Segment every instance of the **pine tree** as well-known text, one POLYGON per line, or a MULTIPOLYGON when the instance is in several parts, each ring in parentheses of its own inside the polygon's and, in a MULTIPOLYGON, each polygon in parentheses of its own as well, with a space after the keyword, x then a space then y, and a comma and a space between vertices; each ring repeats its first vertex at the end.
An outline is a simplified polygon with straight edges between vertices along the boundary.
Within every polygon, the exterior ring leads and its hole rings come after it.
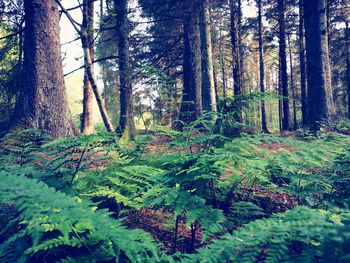
POLYGON ((307 72, 308 86, 308 107, 307 124, 311 129, 315 131, 319 129, 320 125, 323 120, 332 119, 335 115, 335 108, 332 91, 331 73, 329 57, 329 53, 327 29, 326 8, 325 0, 304 0, 304 13, 305 23, 306 45, 307 72))

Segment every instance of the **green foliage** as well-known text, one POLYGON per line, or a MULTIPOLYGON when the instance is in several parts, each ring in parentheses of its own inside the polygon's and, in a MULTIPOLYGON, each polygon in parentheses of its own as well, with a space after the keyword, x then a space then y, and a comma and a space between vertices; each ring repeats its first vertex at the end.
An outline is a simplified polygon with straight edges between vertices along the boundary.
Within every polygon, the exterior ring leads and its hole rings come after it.
POLYGON ((121 226, 121 221, 111 220, 106 212, 95 209, 91 203, 83 202, 78 198, 69 197, 62 193, 56 191, 43 183, 20 176, 16 176, 1 172, 0 203, 8 203, 15 207, 18 213, 15 223, 19 225, 18 232, 8 238, 0 247, 0 261, 18 262, 17 259, 23 262, 30 259, 38 262, 42 258, 50 262, 57 262, 66 259, 62 262, 72 262, 72 258, 77 262, 109 262, 113 260, 117 262, 160 262, 156 245, 149 235, 139 230, 131 230, 121 226), (23 250, 18 250, 18 244, 23 250))
POLYGON ((32 174, 39 172, 34 168, 36 168, 34 163, 44 161, 38 154, 38 149, 43 145, 48 142, 52 140, 50 136, 40 131, 33 129, 27 130, 22 130, 8 134, 0 140, 0 166, 1 170, 7 171, 16 174, 23 174, 27 175, 32 174))
POLYGON ((227 234, 206 248, 202 248, 198 250, 198 254, 188 257, 184 262, 277 262, 313 262, 316 256, 321 257, 324 253, 330 261, 321 261, 324 262, 338 262, 343 257, 347 255, 340 250, 328 250, 321 244, 338 240, 337 235, 343 231, 345 227, 349 232, 349 212, 343 213, 335 213, 322 210, 314 210, 300 205, 285 213, 274 215, 268 219, 256 220, 235 231, 231 234, 227 234))
POLYGON ((154 209, 163 209, 172 213, 173 213, 175 219, 178 217, 184 219, 188 228, 189 226, 199 224, 203 231, 203 240, 206 240, 209 236, 223 232, 222 224, 225 220, 225 217, 220 209, 215 209, 211 206, 206 204, 206 200, 188 191, 181 190, 179 187, 171 188, 159 187, 161 188, 152 189, 144 194, 144 206, 153 208, 154 209))
POLYGON ((32 178, 36 178, 44 181, 57 189, 69 188, 78 173, 94 166, 104 166, 108 160, 115 159, 125 159, 124 153, 122 154, 114 134, 107 133, 63 139, 52 141, 48 135, 40 131, 31 129, 33 130, 28 130, 20 131, 9 134, 1 140, 0 148, 1 154, 0 153, 1 164, 4 170, 19 175, 25 175, 32 178))
POLYGON ((149 189, 152 188, 156 181, 157 176, 165 172, 163 170, 144 165, 131 165, 133 164, 126 165, 126 161, 123 162, 115 163, 105 170, 98 173, 91 172, 89 173, 81 174, 75 184, 74 187, 79 196, 86 197, 93 199, 103 200, 106 199, 113 199, 121 211, 121 206, 125 206, 136 209, 141 207, 142 201, 141 195, 149 189))
MULTIPOLYGON (((19 61, 19 43, 20 41, 18 36, 14 35, 13 37, 5 38, 7 36, 22 30, 23 24, 21 14, 22 10, 10 10, 10 4, 7 6, 8 10, 2 10, 6 5, 4 3, 4 7, 0 5, 0 15, 1 19, 0 30, 0 102, 0 136, 3 136, 10 127, 11 119, 19 91, 21 75, 20 74, 22 62, 19 61), (11 19, 7 19, 2 15, 7 13, 10 14, 16 13, 17 15, 11 19)), ((22 34, 18 35, 23 38, 22 34)))
MULTIPOLYGON (((315 260, 326 262, 345 262, 350 252, 346 245, 349 240, 349 206, 350 160, 349 137, 333 133, 321 134, 307 138, 242 134, 240 138, 230 139, 215 132, 216 123, 211 113, 207 113, 199 120, 183 128, 182 133, 160 126, 155 133, 140 135, 134 146, 120 148, 113 134, 103 134, 53 141, 46 135, 35 130, 22 131, 10 134, 2 140, 0 145, 4 184, 1 189, 1 203, 9 204, 18 214, 6 212, 13 220, 5 221, 7 227, 3 234, 8 238, 1 249, 9 251, 1 256, 21 260, 20 251, 27 251, 23 259, 37 260, 49 253, 54 262, 95 262, 97 257, 102 262, 118 258, 122 262, 134 261, 147 262, 171 260, 159 253, 152 240, 145 233, 140 232, 145 241, 136 238, 136 232, 121 226, 123 215, 130 224, 130 215, 136 212, 142 215, 144 210, 161 217, 160 231, 171 232, 171 240, 163 241, 168 251, 174 252, 178 249, 192 253, 196 247, 201 247, 195 255, 174 254, 173 259, 189 262, 311 262, 315 260), (161 157, 149 152, 149 141, 160 139, 164 143, 161 157), (117 239, 105 234, 105 228, 115 228, 120 231, 119 257, 115 251, 117 239), (139 245, 137 252, 128 252, 127 240, 139 245), (35 178, 65 192, 69 197, 37 182, 35 178), (11 176, 14 185, 9 185, 11 176), (120 218, 115 221, 108 217, 120 218), (109 213, 102 210, 108 207, 109 213), (102 222, 101 216, 107 220, 102 222)), ((143 222, 141 217, 140 227, 148 230, 147 221, 143 222)))

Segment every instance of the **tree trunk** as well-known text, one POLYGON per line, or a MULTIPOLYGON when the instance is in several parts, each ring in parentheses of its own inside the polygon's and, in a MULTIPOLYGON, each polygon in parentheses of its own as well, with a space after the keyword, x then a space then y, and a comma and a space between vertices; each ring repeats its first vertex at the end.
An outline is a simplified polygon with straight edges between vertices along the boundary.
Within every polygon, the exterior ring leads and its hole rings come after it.
POLYGON ((347 66, 346 75, 347 85, 348 103, 348 113, 350 118, 350 30, 349 23, 347 20, 346 22, 345 34, 346 38, 345 44, 346 50, 346 62, 347 66))
POLYGON ((215 90, 214 81, 213 65, 212 44, 211 34, 210 19, 209 0, 203 0, 201 4, 200 17, 200 25, 201 47, 201 55, 202 85, 202 106, 204 111, 217 111, 217 106, 215 90))
POLYGON ((292 92, 292 96, 293 114, 293 129, 296 130, 298 125, 297 120, 296 101, 296 95, 294 81, 294 76, 293 61, 292 50, 292 46, 291 42, 290 35, 288 35, 289 53, 290 71, 290 87, 292 92))
POLYGON ((79 30, 74 20, 67 10, 63 6, 59 0, 54 1, 60 6, 61 10, 67 17, 71 24, 79 35, 81 40, 84 56, 84 64, 85 72, 87 73, 88 79, 90 83, 98 105, 101 116, 107 131, 110 132, 114 131, 113 125, 110 120, 101 95, 97 86, 97 82, 93 73, 92 68, 93 61, 92 61, 88 43, 87 32, 79 30))
POLYGON ((128 0, 115 0, 116 16, 116 22, 118 45, 118 57, 120 84, 120 118, 118 130, 121 133, 125 143, 127 143, 134 138, 135 134, 135 126, 133 108, 133 98, 132 81, 129 48, 129 31, 128 8, 128 0))
POLYGON ((302 117, 302 122, 303 126, 305 126, 307 121, 307 96, 306 77, 306 73, 305 52, 305 46, 304 27, 303 6, 303 1, 305 0, 299 0, 299 49, 300 71, 300 81, 301 95, 302 117))
POLYGON ((190 7, 185 10, 189 10, 187 15, 184 19, 184 49, 183 72, 183 95, 180 112, 180 120, 185 123, 189 123, 202 115, 202 105, 201 82, 201 60, 200 47, 199 24, 199 18, 195 8, 198 6, 191 2, 190 7))
MULTIPOLYGON (((85 65, 88 78, 95 96, 100 113, 105 126, 107 131, 109 132, 113 132, 114 130, 113 126, 110 120, 109 116, 105 107, 103 98, 101 95, 97 86, 97 82, 93 73, 91 66, 93 64, 90 55, 90 50, 87 48, 83 48, 84 54, 85 65)), ((87 39, 83 37, 81 42, 86 43, 87 39)), ((85 45, 86 46, 84 43, 83 46, 85 45)))
POLYGON ((278 14, 279 30, 279 54, 281 81, 281 87, 283 99, 283 103, 282 130, 290 130, 289 121, 290 114, 289 105, 289 101, 288 80, 287 67, 286 44, 285 19, 285 0, 278 0, 278 10, 279 16, 278 14))
POLYGON ((219 54, 221 70, 222 80, 222 89, 223 97, 226 98, 227 96, 227 84, 226 80, 227 80, 226 76, 225 63, 225 56, 223 48, 223 42, 222 31, 220 28, 219 43, 219 54))
POLYGON ((59 33, 59 14, 57 5, 54 0, 24 0, 25 18, 24 58, 23 69, 23 82, 16 108, 14 124, 28 128, 35 128, 43 130, 49 133, 55 138, 73 136, 78 134, 73 121, 68 106, 63 74, 59 33))
POLYGON ((231 43, 233 62, 233 73, 234 95, 238 103, 237 122, 241 124, 243 119, 242 114, 242 102, 241 98, 242 90, 242 56, 241 51, 242 53, 241 42, 241 26, 242 20, 241 0, 230 0, 230 27, 231 43))
POLYGON ((102 74, 103 88, 104 90, 103 94, 105 106, 105 107, 108 112, 109 104, 109 88, 107 79, 108 77, 107 69, 107 65, 104 61, 102 64, 102 74))
MULTIPOLYGON (((261 0, 258 0, 258 21, 259 49, 259 55, 260 75, 260 90, 263 95, 265 92, 265 71, 264 67, 263 48, 263 35, 262 14, 262 5, 261 0)), ((266 117, 265 100, 266 99, 262 98, 261 103, 261 124, 262 132, 267 133, 269 133, 267 125, 266 117)))
MULTIPOLYGON (((82 117, 81 130, 82 134, 88 135, 95 133, 94 124, 94 109, 93 104, 94 96, 90 81, 89 82, 88 74, 86 71, 87 67, 85 65, 84 70, 84 77, 83 100, 83 113, 82 117)), ((89 0, 83 0, 83 15, 82 30, 87 36, 88 43, 84 43, 88 46, 82 48, 88 48, 90 52, 91 60, 94 61, 94 24, 94 2, 89 0)), ((91 68, 93 71, 93 66, 91 68)))
POLYGON ((326 27, 327 27, 326 15, 325 0, 304 0, 304 16, 305 22, 306 44, 307 73, 308 89, 308 106, 307 125, 314 131, 319 130, 321 122, 326 119, 332 119, 335 115, 335 107, 333 99, 331 77, 331 73, 329 60, 328 39, 326 27))

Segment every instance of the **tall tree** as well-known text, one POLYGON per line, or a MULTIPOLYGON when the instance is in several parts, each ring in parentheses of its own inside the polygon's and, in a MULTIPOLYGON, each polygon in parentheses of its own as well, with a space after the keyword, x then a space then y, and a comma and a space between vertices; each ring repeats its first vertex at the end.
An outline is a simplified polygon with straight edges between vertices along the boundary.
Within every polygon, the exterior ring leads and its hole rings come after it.
POLYGON ((350 28, 349 23, 346 19, 345 21, 345 42, 346 66, 346 78, 347 89, 346 91, 348 99, 348 103, 347 107, 349 118, 350 116, 350 28))
POLYGON ((132 79, 132 75, 130 62, 129 39, 129 33, 128 4, 128 0, 115 0, 116 18, 116 23, 118 46, 118 62, 119 66, 120 86, 120 118, 118 130, 123 136, 126 142, 127 142, 133 139, 135 135, 135 129, 133 100, 132 79))
MULTIPOLYGON (((87 71, 87 67, 84 67, 84 77, 83 100, 83 111, 81 127, 81 132, 84 134, 92 134, 95 132, 94 127, 94 123, 93 119, 94 109, 93 104, 94 96, 90 81, 89 80, 87 71)), ((86 35, 87 39, 87 43, 84 42, 85 48, 89 49, 90 55, 92 60, 94 60, 94 5, 94 1, 88 0, 83 0, 83 13, 82 30, 86 35)))
POLYGON ((234 94, 236 98, 239 105, 237 122, 242 123, 242 110, 241 99, 240 97, 242 93, 242 67, 243 69, 242 63, 243 59, 242 50, 242 42, 241 44, 242 33, 241 29, 242 23, 242 7, 241 0, 230 0, 229 5, 230 3, 230 26, 231 44, 233 64, 233 76, 234 94))
POLYGON ((180 120, 187 123, 196 119, 202 114, 201 71, 201 56, 200 45, 199 22, 199 16, 197 11, 198 5, 198 1, 186 1, 184 10, 188 10, 184 17, 184 39, 183 79, 183 94, 180 112, 180 120))
POLYGON ((348 103, 348 113, 350 117, 350 28, 349 23, 346 19, 345 24, 346 24, 345 29, 345 38, 346 56, 346 79, 347 85, 348 103))
POLYGON ((23 81, 17 106, 15 113, 15 124, 33 128, 37 128, 46 131, 56 138, 72 136, 77 134, 77 132, 68 107, 63 74, 59 33, 59 16, 58 7, 54 0, 24 0, 25 16, 24 53, 23 76, 23 81))
MULTIPOLYGON (((84 66, 87 76, 96 99, 97 104, 103 121, 107 131, 110 132, 114 131, 114 129, 106 109, 103 98, 101 95, 97 85, 97 82, 92 69, 93 62, 89 48, 87 33, 85 30, 80 30, 77 25, 77 23, 69 13, 64 7, 60 1, 61 0, 54 0, 59 6, 70 22, 73 27, 80 37, 82 44, 84 56, 84 66)), ((83 15, 87 15, 86 11, 83 15)))
MULTIPOLYGON (((259 57, 260 78, 260 90, 263 95, 265 92, 265 73, 264 58, 263 33, 262 12, 262 0, 257 0, 258 12, 258 27, 259 57)), ((261 127, 263 132, 265 133, 269 133, 268 126, 267 128, 266 111, 265 102, 264 97, 261 102, 261 127)))
POLYGON ((296 94, 294 82, 294 74, 293 59, 292 48, 292 44, 290 34, 288 34, 289 59, 290 71, 290 87, 292 94, 293 115, 293 129, 296 130, 298 125, 297 120, 296 100, 296 94))
POLYGON ((287 67, 286 44, 286 40, 285 17, 285 0, 278 0, 278 13, 279 35, 279 50, 280 72, 281 76, 280 77, 280 82, 281 86, 280 89, 282 92, 283 99, 282 116, 282 130, 290 130, 289 123, 290 112, 289 107, 289 101, 288 80, 287 67))
POLYGON ((217 111, 216 95, 215 91, 214 80, 213 55, 212 54, 212 42, 210 21, 210 17, 209 0, 202 0, 200 14, 200 24, 201 46, 201 55, 202 85, 202 102, 203 110, 208 111, 217 111))
POLYGON ((302 124, 306 126, 307 118, 307 93, 306 76, 306 72, 305 51, 305 36, 304 32, 303 1, 305 0, 299 0, 299 36, 298 40, 299 44, 299 56, 300 78, 301 99, 302 115, 302 124))
POLYGON ((308 107, 307 124, 311 129, 315 131, 319 130, 321 122, 325 119, 332 119, 335 115, 335 107, 333 99, 329 55, 327 28, 326 9, 325 0, 304 0, 304 14, 305 24, 306 46, 308 93, 308 107))

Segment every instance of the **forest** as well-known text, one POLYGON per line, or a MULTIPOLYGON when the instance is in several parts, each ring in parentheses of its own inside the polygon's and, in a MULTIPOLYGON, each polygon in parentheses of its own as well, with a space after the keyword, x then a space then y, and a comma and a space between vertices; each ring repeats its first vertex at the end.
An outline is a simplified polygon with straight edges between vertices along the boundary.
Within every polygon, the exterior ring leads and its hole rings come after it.
POLYGON ((0 0, 0 263, 109 263, 116 262, 207 263, 264 262, 341 263, 350 262, 350 0, 0 0))

